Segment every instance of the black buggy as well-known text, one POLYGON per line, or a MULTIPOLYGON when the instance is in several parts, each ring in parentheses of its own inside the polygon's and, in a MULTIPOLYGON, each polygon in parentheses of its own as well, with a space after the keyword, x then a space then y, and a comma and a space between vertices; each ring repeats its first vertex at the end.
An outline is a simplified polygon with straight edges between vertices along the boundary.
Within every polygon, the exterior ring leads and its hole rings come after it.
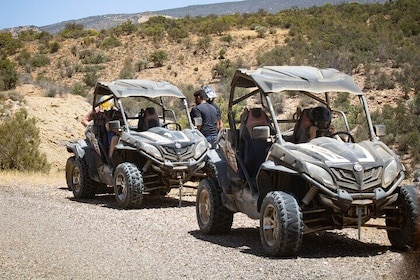
POLYGON ((66 177, 68 186, 76 198, 90 198, 99 193, 114 192, 117 204, 122 208, 138 208, 142 202, 143 194, 165 195, 173 188, 179 188, 195 174, 204 167, 208 148, 208 144, 205 138, 193 125, 189 116, 186 98, 177 87, 166 82, 158 82, 150 80, 134 80, 118 80, 110 82, 98 82, 95 88, 92 107, 95 111, 93 123, 87 127, 85 139, 67 143, 67 152, 74 154, 67 160, 66 169, 66 177), (111 157, 109 154, 109 141, 107 134, 106 122, 109 128, 119 133, 119 140, 111 157), (107 110, 99 110, 109 103, 115 105, 107 110), (182 118, 187 127, 183 129, 178 118, 182 118))
POLYGON ((418 214, 417 189, 413 186, 399 186, 404 178, 404 168, 396 154, 377 138, 385 133, 384 126, 372 124, 365 95, 351 77, 334 69, 320 69, 304 66, 267 66, 256 70, 240 69, 233 76, 228 106, 229 127, 219 132, 217 144, 218 148, 208 153, 216 171, 214 177, 200 180, 196 201, 196 214, 200 230, 207 234, 225 233, 230 231, 235 212, 243 212, 251 218, 260 220, 260 237, 262 245, 267 254, 273 256, 294 256, 298 252, 305 234, 331 229, 358 228, 366 226, 378 227, 386 230, 392 246, 399 249, 415 245, 415 224, 418 214), (301 137, 313 123, 310 112, 317 107, 327 108, 331 112, 333 131, 327 130, 305 144, 300 142, 301 137), (385 220, 383 224, 369 222, 372 218, 385 220))

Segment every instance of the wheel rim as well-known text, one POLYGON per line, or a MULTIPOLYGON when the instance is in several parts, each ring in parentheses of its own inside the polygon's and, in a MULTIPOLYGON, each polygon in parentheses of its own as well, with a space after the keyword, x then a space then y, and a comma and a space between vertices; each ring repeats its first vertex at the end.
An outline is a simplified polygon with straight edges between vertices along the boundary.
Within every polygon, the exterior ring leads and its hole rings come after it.
POLYGON ((121 174, 118 174, 116 180, 116 188, 115 192, 117 196, 120 201, 124 201, 126 199, 127 195, 127 189, 125 177, 121 174))
POLYGON ((199 197, 199 203, 198 207, 199 211, 199 215, 200 219, 203 224, 207 224, 209 222, 210 218, 210 203, 209 194, 207 190, 202 190, 199 197))
POLYGON ((81 188, 80 184, 81 178, 80 180, 81 173, 79 167, 75 166, 72 173, 72 189, 76 192, 80 192, 81 188))
POLYGON ((272 245, 275 243, 278 238, 278 227, 277 212, 274 206, 273 205, 269 205, 265 208, 264 212, 263 221, 263 231, 264 239, 266 240, 267 244, 272 245))

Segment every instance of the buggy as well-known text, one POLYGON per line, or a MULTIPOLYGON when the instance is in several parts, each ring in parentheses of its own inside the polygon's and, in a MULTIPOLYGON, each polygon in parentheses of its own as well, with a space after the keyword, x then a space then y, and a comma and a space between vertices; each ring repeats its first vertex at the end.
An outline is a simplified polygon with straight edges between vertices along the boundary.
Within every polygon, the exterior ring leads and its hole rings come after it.
POLYGON ((205 138, 193 125, 189 114, 186 98, 178 88, 170 83, 147 80, 128 79, 109 82, 98 82, 95 88, 92 106, 94 114, 93 123, 86 128, 86 139, 68 142, 66 146, 68 152, 73 155, 67 160, 66 169, 66 177, 68 186, 76 198, 90 198, 99 193, 114 192, 117 204, 122 208, 136 208, 141 205, 144 194, 166 195, 172 188, 181 188, 189 180, 205 165, 208 143, 205 138), (107 135, 110 129, 118 132, 119 137, 113 153, 109 154, 110 142, 107 135), (111 103, 113 108, 100 109, 111 103), (182 128, 181 121, 185 122, 186 127, 182 128), (182 121, 176 116, 182 116, 182 121))
POLYGON ((234 212, 242 212, 251 218, 260 220, 259 230, 262 247, 269 256, 295 256, 300 249, 304 235, 325 230, 356 228, 360 237, 361 227, 376 227, 385 229, 392 246, 398 249, 414 246, 416 237, 415 224, 418 214, 417 189, 413 186, 400 186, 404 178, 404 167, 396 154, 378 138, 386 134, 384 125, 373 125, 365 95, 350 76, 334 69, 322 69, 306 66, 268 66, 256 69, 238 69, 233 76, 228 104, 228 127, 219 132, 216 149, 209 151, 209 157, 215 169, 214 176, 200 180, 196 200, 196 216, 200 230, 207 234, 227 233, 231 230, 234 212), (311 117, 311 108, 326 107, 331 113, 331 128, 308 142, 301 142, 301 137, 315 121, 311 117), (372 219, 383 219, 383 223, 368 223, 372 219))

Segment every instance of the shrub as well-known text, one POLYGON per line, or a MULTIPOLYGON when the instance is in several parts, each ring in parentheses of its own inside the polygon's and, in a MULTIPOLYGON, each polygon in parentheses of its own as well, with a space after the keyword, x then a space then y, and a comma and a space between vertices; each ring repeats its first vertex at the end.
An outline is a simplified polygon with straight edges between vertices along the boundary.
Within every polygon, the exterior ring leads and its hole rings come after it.
POLYGON ((201 50, 203 54, 204 53, 207 53, 211 46, 211 38, 209 36, 205 36, 205 37, 200 38, 197 43, 197 51, 201 50))
POLYGON ((12 34, 7 32, 0 32, 0 56, 8 55, 12 55, 16 53, 17 51, 22 45, 20 41, 13 38, 12 34))
POLYGON ((134 68, 134 67, 132 64, 130 59, 128 58, 126 58, 124 62, 123 68, 122 69, 119 74, 119 79, 130 79, 134 78, 135 73, 134 68))
POLYGON ((41 67, 50 64, 50 58, 47 56, 43 54, 37 54, 32 58, 30 62, 31 66, 36 67, 41 67))
POLYGON ((74 44, 71 48, 71 54, 76 57, 78 52, 77 50, 77 46, 75 45, 74 44))
POLYGON ((79 95, 85 97, 87 96, 87 91, 83 85, 83 84, 79 82, 75 82, 71 88, 71 93, 75 95, 79 95))
POLYGON ((149 57, 151 62, 153 62, 155 67, 159 67, 163 66, 164 60, 165 62, 168 58, 168 54, 163 50, 157 50, 151 54, 150 55, 149 57))
POLYGON ((257 33, 257 37, 260 38, 265 38, 267 32, 267 28, 263 26, 258 26, 254 28, 256 29, 255 30, 257 33))
POLYGON ((50 53, 54 53, 58 52, 59 48, 60 48, 60 44, 56 41, 52 42, 49 45, 49 51, 50 53))
POLYGON ((233 36, 229 34, 225 35, 220 38, 220 41, 225 42, 229 45, 231 45, 233 41, 233 36))
POLYGON ((121 42, 115 37, 113 36, 105 38, 101 43, 100 46, 101 49, 108 50, 116 47, 121 46, 121 42))
POLYGON ((143 58, 145 59, 140 60, 135 63, 134 68, 136 72, 139 72, 145 69, 147 69, 148 65, 148 58, 143 58))
POLYGON ((111 30, 112 33, 116 35, 121 35, 125 34, 128 35, 136 32, 138 28, 137 26, 130 21, 128 21, 121 23, 121 24, 111 30))
POLYGON ((31 54, 25 49, 19 53, 17 57, 17 61, 20 66, 30 65, 31 58, 31 54))
POLYGON ((92 50, 85 49, 79 53, 79 57, 82 61, 83 64, 96 64, 105 63, 107 60, 105 54, 101 53, 96 53, 92 50))
POLYGON ((188 37, 188 32, 185 27, 181 26, 177 26, 170 28, 168 31, 168 36, 171 41, 178 42, 178 43, 182 41, 181 40, 188 37))
POLYGON ((48 172, 50 169, 50 165, 47 161, 46 155, 39 151, 40 139, 39 129, 36 126, 36 122, 35 118, 29 118, 26 109, 21 109, 12 116, 5 119, 3 123, 0 126, 0 131, 1 135, 8 135, 10 136, 0 138, 0 169, 5 170, 36 171, 48 172))
POLYGON ((96 71, 92 71, 90 72, 86 72, 83 77, 83 80, 86 85, 86 86, 90 87, 94 87, 95 86, 98 79, 98 77, 96 71))
POLYGON ((18 79, 18 75, 16 69, 16 64, 8 59, 9 58, 4 58, 0 59, 0 90, 5 90, 14 89, 16 86, 18 79))

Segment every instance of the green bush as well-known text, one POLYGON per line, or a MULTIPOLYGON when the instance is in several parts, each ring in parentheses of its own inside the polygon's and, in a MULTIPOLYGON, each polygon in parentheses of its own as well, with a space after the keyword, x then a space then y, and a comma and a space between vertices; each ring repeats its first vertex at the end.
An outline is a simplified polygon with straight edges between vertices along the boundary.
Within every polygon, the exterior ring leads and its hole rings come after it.
POLYGON ((41 67, 50 64, 50 58, 47 56, 43 54, 36 54, 35 56, 31 58, 30 63, 31 66, 36 67, 41 67))
POLYGON ((124 64, 122 69, 119 74, 119 79, 133 79, 135 75, 135 72, 134 67, 130 59, 128 58, 126 58, 124 62, 124 64))
POLYGON ((171 41, 180 43, 182 39, 187 38, 189 34, 186 28, 182 26, 174 26, 168 30, 168 36, 171 41))
POLYGON ((84 26, 82 24, 78 24, 73 22, 74 23, 68 23, 62 31, 57 34, 60 37, 67 39, 73 38, 73 39, 90 36, 94 36, 97 35, 97 31, 93 30, 84 30, 84 26))
POLYGON ((13 38, 12 34, 8 32, 0 32, 0 56, 3 56, 12 55, 16 53, 21 46, 22 48, 22 43, 18 40, 13 38))
POLYGON ((129 21, 122 23, 116 27, 112 29, 111 29, 110 33, 117 35, 117 36, 122 35, 129 35, 134 33, 137 31, 138 27, 130 21, 129 21))
POLYGON ((0 61, 0 90, 7 90, 14 89, 16 86, 18 79, 18 75, 16 69, 16 64, 5 57, 3 57, 0 61))
POLYGON ((116 47, 121 46, 121 43, 116 37, 112 36, 111 37, 107 37, 101 42, 100 47, 101 49, 108 50, 116 47))
POLYGON ((36 122, 35 118, 29 118, 26 109, 21 109, 12 116, 4 120, 4 121, 0 126, 0 134, 9 136, 0 138, 0 169, 5 170, 36 171, 48 172, 50 169, 50 165, 47 161, 46 155, 39 151, 40 139, 39 129, 36 126, 36 122))
POLYGON ((31 59, 31 54, 25 49, 23 49, 17 56, 17 61, 20 66, 23 66, 30 65, 31 59))
POLYGON ((208 53, 208 52, 211 47, 211 38, 209 36, 205 36, 205 37, 200 38, 197 43, 197 52, 200 51, 204 54, 204 53, 208 53))
POLYGON ((75 82, 71 88, 71 93, 75 95, 79 95, 85 97, 87 96, 87 91, 83 84, 79 82, 75 82))
POLYGON ((107 59, 104 53, 98 53, 93 50, 85 49, 80 52, 79 53, 79 57, 81 60, 83 64, 99 64, 104 63, 108 60, 107 59))
POLYGON ((86 85, 86 86, 90 87, 94 87, 95 86, 98 79, 98 75, 97 75, 96 71, 92 71, 90 72, 86 72, 83 77, 83 80, 86 85))
POLYGON ((49 45, 49 51, 50 53, 54 53, 58 52, 58 51, 60 48, 60 44, 56 41, 52 42, 49 45))
POLYGON ((159 67, 163 66, 164 60, 165 62, 168 58, 168 54, 163 50, 157 50, 150 54, 149 58, 151 62, 153 62, 155 67, 159 67))

